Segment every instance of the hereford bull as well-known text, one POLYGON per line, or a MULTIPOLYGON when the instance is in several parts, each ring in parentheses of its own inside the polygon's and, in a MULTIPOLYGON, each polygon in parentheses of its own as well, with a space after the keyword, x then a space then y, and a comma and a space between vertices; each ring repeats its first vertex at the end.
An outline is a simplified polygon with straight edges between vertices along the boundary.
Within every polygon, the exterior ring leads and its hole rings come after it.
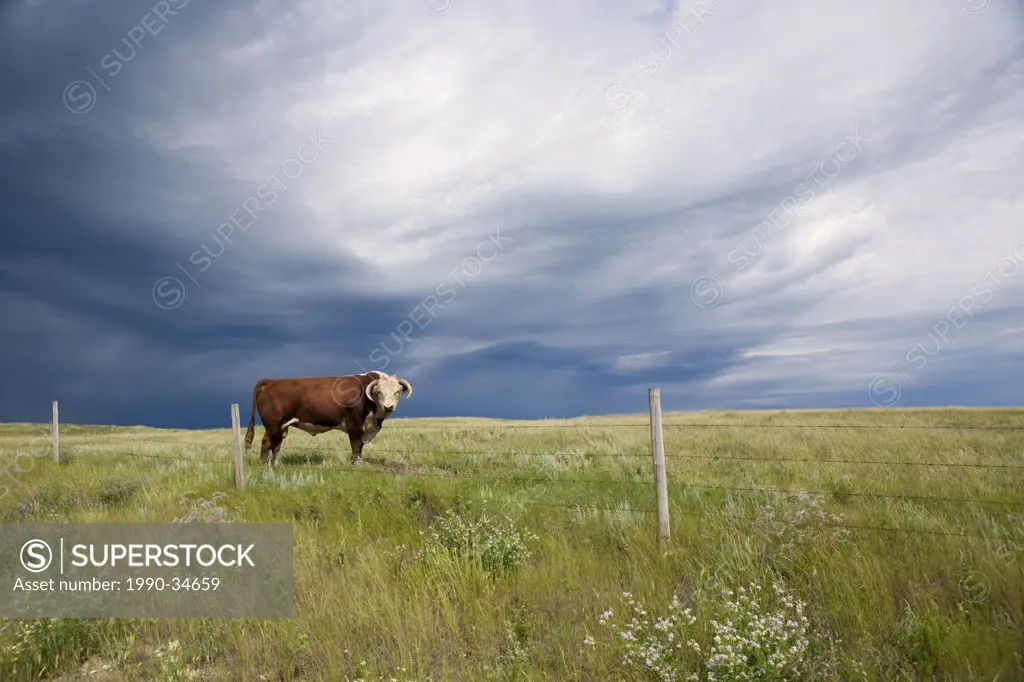
POLYGON ((344 431, 350 439, 352 464, 361 462, 362 447, 377 435, 385 419, 394 412, 401 394, 405 391, 407 400, 412 395, 412 386, 408 381, 375 370, 358 375, 270 379, 262 379, 254 386, 251 413, 245 440, 247 452, 251 447, 254 437, 255 417, 257 409, 265 429, 260 452, 260 466, 266 466, 268 455, 272 452, 271 466, 276 464, 282 442, 292 426, 313 436, 332 430, 344 431))

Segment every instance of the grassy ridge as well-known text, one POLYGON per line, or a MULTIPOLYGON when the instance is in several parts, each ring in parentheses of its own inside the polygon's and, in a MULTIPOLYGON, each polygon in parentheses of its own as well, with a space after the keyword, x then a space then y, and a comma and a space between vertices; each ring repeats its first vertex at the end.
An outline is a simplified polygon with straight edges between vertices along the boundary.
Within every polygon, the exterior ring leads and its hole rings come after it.
POLYGON ((285 521, 295 523, 295 617, 289 621, 63 621, 7 624, 0 636, 0 679, 96 673, 81 679, 180 679, 197 670, 203 679, 494 679, 646 679, 636 669, 622 666, 622 638, 601 628, 599 617, 611 607, 621 617, 625 591, 664 616, 674 593, 696 614, 689 631, 698 649, 673 654, 683 675, 707 668, 717 610, 730 607, 723 592, 756 581, 778 585, 807 604, 810 679, 1024 679, 1024 543, 970 536, 1024 536, 1024 431, 994 427, 1024 426, 1022 410, 943 409, 667 414, 663 417, 674 549, 666 555, 658 549, 646 414, 520 423, 478 419, 394 419, 364 451, 366 466, 354 470, 348 463, 347 439, 335 433, 312 437, 295 431, 286 438, 278 471, 264 474, 256 464, 258 442, 246 459, 246 491, 234 491, 230 431, 172 431, 142 428, 61 426, 62 466, 48 461, 48 426, 0 425, 0 458, 10 463, 18 453, 37 455, 0 481, 2 521, 167 522, 188 512, 181 498, 213 500, 226 519, 248 522, 285 521), (495 555, 513 567, 500 577, 431 548, 452 544, 481 513, 508 516, 513 526, 491 532, 495 555), (450 537, 443 534, 446 511, 456 514, 450 537), (514 556, 521 541, 532 551, 521 563, 514 556))

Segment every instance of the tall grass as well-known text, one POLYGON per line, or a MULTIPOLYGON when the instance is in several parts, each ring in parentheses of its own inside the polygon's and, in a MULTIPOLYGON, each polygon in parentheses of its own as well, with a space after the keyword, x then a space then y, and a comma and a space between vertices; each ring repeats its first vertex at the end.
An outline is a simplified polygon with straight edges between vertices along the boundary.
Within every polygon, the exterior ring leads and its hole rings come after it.
POLYGON ((1024 537, 1024 468, 1024 431, 956 427, 1024 426, 1024 411, 952 410, 666 413, 665 436, 673 541, 669 552, 658 549, 646 415, 519 423, 466 419, 392 420, 364 451, 365 467, 349 466, 347 439, 338 434, 288 436, 276 471, 260 472, 254 451, 246 460, 246 489, 234 490, 230 432, 62 426, 62 466, 53 465, 39 426, 0 425, 0 459, 32 454, 30 464, 8 472, 0 516, 2 522, 291 522, 295 529, 295 612, 292 620, 86 620, 4 621, 0 633, 0 679, 203 680, 546 680, 739 679, 1024 680, 1024 541, 973 537, 1024 537))

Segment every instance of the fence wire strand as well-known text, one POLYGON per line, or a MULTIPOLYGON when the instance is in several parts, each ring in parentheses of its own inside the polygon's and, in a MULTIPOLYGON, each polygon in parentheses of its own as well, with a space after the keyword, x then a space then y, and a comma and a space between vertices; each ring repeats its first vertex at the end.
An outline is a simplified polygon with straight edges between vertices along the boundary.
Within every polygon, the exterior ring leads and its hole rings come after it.
MULTIPOLYGON (((943 531, 915 528, 900 528, 859 524, 838 524, 822 522, 822 526, 855 531, 864 531, 971 538, 976 539, 1018 542, 1024 542, 1024 537, 1001 535, 988 535, 977 533, 943 531)), ((580 511, 603 511, 625 514, 634 513, 655 514, 657 509, 645 507, 584 505, 576 503, 568 503, 529 501, 521 501, 522 506, 533 507, 562 508, 580 511)), ((671 513, 701 519, 754 522, 759 521, 758 517, 685 510, 672 506, 671 513)), ((338 490, 345 492, 362 493, 375 496, 382 495, 408 498, 411 492, 369 490, 362 488, 343 488, 338 490)), ((254 483, 279 487, 280 481, 254 481, 254 483)))
POLYGON ((102 452, 102 456, 127 457, 139 457, 155 459, 206 463, 224 465, 234 465, 233 461, 229 459, 222 459, 204 458, 156 454, 150 453, 126 452, 102 452))
MULTIPOLYGON (((752 428, 831 429, 898 429, 921 430, 1024 430, 1024 425, 978 425, 966 424, 942 425, 856 424, 803 424, 712 423, 662 422, 663 428, 752 428)), ((485 424, 405 426, 394 423, 387 425, 392 430, 431 431, 517 429, 525 430, 550 428, 565 429, 611 429, 624 427, 631 428, 650 428, 649 422, 625 422, 603 423, 569 422, 562 424, 485 424)))
MULTIPOLYGON (((673 454, 666 454, 665 459, 744 461, 771 463, 777 462, 790 463, 831 464, 959 467, 1014 469, 1024 469, 1024 465, 1010 464, 995 464, 976 462, 955 462, 951 463, 920 461, 880 460, 795 458, 673 454)), ((446 449, 425 450, 407 449, 398 450, 390 449, 366 451, 376 454, 411 454, 437 456, 441 455, 502 456, 568 457, 584 459, 592 457, 612 457, 624 459, 651 459, 651 453, 598 453, 588 452, 578 453, 452 450, 446 449)), ((319 454, 323 453, 332 454, 334 450, 317 450, 313 453, 319 454)))
MULTIPOLYGON (((288 465, 289 470, 315 471, 323 473, 351 474, 356 473, 381 475, 396 478, 428 478, 469 480, 536 485, 540 483, 604 485, 615 486, 641 486, 650 487, 654 480, 633 481, 601 478, 597 479, 539 476, 487 476, 408 471, 397 471, 363 468, 339 468, 331 466, 301 465, 288 465)), ((970 498, 878 493, 862 491, 815 491, 799 489, 784 489, 755 486, 729 486, 695 483, 672 483, 670 489, 694 489, 791 495, 803 494, 828 497, 857 497, 911 501, 969 504, 984 504, 1009 507, 1024 508, 1024 502, 970 498)))

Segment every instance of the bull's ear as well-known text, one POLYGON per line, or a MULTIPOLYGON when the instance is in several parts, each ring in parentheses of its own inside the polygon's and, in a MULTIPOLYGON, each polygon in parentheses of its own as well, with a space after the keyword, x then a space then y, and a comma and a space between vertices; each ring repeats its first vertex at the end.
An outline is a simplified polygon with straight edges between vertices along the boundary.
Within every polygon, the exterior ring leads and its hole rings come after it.
POLYGON ((379 381, 380 380, 376 379, 370 382, 367 386, 365 390, 365 394, 368 399, 375 402, 374 393, 375 388, 379 381))

